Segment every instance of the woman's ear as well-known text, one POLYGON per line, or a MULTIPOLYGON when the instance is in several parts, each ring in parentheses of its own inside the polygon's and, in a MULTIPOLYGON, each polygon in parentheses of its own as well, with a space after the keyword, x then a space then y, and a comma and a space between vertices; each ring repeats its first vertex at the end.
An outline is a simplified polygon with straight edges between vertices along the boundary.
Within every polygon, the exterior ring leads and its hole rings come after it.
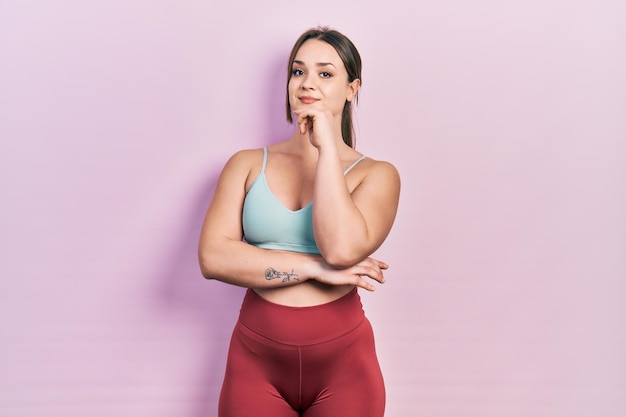
POLYGON ((360 79, 356 79, 349 83, 348 88, 348 95, 346 99, 349 103, 350 102, 354 99, 360 88, 360 79))

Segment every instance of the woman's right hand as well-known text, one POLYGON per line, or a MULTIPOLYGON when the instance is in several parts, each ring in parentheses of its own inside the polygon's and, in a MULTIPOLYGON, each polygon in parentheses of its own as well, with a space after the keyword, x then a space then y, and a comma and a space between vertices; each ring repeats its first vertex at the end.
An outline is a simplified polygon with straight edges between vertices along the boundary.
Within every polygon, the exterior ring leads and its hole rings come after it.
POLYGON ((373 258, 367 258, 351 267, 343 269, 336 269, 324 263, 322 272, 315 277, 316 281, 329 285, 354 285, 369 291, 374 291, 375 287, 366 278, 373 280, 382 284, 385 280, 383 271, 388 268, 388 264, 373 258))

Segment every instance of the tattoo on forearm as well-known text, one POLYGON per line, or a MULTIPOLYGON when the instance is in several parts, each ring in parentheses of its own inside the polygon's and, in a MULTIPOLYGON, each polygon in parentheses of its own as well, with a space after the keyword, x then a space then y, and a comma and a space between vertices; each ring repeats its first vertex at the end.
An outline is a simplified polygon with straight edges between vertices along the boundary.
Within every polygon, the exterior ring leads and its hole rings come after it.
POLYGON ((292 279, 295 281, 299 281, 299 275, 293 273, 293 268, 291 273, 287 272, 280 272, 270 267, 265 270, 265 276, 266 280, 282 279, 282 282, 287 282, 292 279))

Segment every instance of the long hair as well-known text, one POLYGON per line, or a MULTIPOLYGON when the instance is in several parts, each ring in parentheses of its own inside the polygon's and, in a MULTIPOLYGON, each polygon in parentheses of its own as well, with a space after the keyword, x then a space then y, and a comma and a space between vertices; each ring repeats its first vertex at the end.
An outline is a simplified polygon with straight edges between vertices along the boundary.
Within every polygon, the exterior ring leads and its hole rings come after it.
MULTIPOLYGON (((308 40, 313 39, 323 41, 334 47, 342 61, 347 71, 348 77, 348 83, 358 79, 362 82, 361 75, 362 64, 360 55, 354 44, 343 34, 327 27, 320 27, 309 29, 300 36, 292 48, 287 69, 286 115, 289 123, 293 123, 292 111, 289 99, 289 94, 288 87, 292 74, 291 70, 297 53, 301 46, 308 40)), ((355 137, 352 116, 352 102, 346 100, 342 112, 341 132, 344 143, 353 148, 355 143, 355 137)), ((352 101, 358 103, 358 90, 352 101)))

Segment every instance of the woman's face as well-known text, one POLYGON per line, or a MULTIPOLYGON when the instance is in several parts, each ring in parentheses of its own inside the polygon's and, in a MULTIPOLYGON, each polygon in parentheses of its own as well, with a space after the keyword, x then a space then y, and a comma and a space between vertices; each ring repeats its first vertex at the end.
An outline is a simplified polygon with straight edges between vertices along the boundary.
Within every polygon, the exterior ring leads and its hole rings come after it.
POLYGON ((289 98, 292 111, 308 106, 313 106, 322 110, 329 110, 335 115, 341 115, 346 100, 351 101, 358 90, 360 81, 355 79, 351 84, 348 80, 348 75, 343 62, 333 46, 323 41, 311 38, 302 45, 297 52, 291 70, 291 77, 288 84, 289 98))

